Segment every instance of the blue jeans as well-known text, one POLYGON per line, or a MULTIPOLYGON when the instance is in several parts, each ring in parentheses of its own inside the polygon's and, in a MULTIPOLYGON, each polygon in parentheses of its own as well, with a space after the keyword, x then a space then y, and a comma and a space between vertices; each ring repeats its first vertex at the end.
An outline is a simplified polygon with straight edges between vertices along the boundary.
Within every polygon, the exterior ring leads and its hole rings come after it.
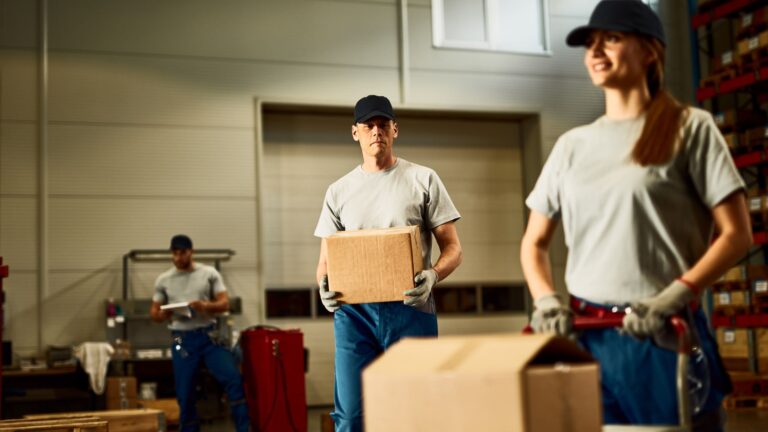
POLYGON ((173 366, 177 399, 180 409, 180 432, 194 432, 199 431, 200 425, 196 410, 195 386, 196 378, 201 362, 205 362, 205 366, 224 389, 227 394, 233 420, 238 432, 248 432, 250 424, 241 376, 231 352, 213 342, 209 335, 210 327, 188 331, 172 331, 173 340, 172 349, 173 366))
MULTIPOLYGON (((640 341, 613 329, 584 330, 579 340, 583 347, 593 355, 600 365, 604 424, 672 425, 678 423, 675 376, 677 356, 675 352, 659 348, 649 340, 640 341)), ((697 424, 697 417, 707 420, 704 430, 722 430, 717 423, 723 398, 731 389, 730 383, 717 353, 717 344, 710 333, 704 313, 700 309, 694 313, 693 326, 698 334, 708 368, 701 373, 709 380, 710 389, 701 409, 701 414, 693 419, 697 424)))
POLYGON ((403 337, 410 336, 436 337, 438 329, 436 316, 405 305, 401 302, 385 302, 365 304, 344 305, 334 313, 335 349, 335 408, 331 415, 334 421, 336 432, 355 432, 363 430, 363 420, 361 390, 361 371, 391 345, 403 337))

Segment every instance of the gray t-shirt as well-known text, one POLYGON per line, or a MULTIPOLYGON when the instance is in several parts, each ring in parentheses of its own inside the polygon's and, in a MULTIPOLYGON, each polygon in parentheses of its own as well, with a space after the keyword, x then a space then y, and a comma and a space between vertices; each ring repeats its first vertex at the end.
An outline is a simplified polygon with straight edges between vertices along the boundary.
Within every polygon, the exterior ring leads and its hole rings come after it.
MULTIPOLYGON (((365 172, 360 165, 331 185, 327 190, 322 210, 314 234, 318 237, 326 237, 339 231, 410 226, 419 225, 421 233, 422 255, 425 270, 432 267, 431 260, 432 229, 446 223, 458 220, 460 215, 451 200, 442 182, 434 170, 398 158, 393 166, 382 172, 365 172)), ((431 297, 421 310, 434 314, 434 301, 431 297)))
MULTIPOLYGON (((163 273, 158 277, 155 283, 155 292, 153 296, 153 301, 163 304, 182 302, 189 302, 197 300, 210 301, 214 299, 217 294, 226 291, 221 275, 214 267, 199 263, 193 263, 193 271, 180 271, 174 267, 163 273)), ((179 330, 183 331, 206 327, 216 322, 215 318, 198 316, 193 311, 193 318, 188 318, 175 314, 169 327, 172 330, 179 330)))
POLYGON ((713 231, 712 208, 733 192, 745 187, 725 143, 710 114, 697 108, 690 108, 683 129, 683 146, 667 164, 644 167, 631 161, 631 151, 642 130, 645 119, 613 120, 602 117, 591 124, 573 129, 560 137, 550 155, 534 188, 526 200, 527 206, 551 219, 562 217, 566 241, 569 251, 566 273, 566 283, 570 293, 593 302, 608 304, 622 304, 654 295, 694 265, 707 250, 713 231))

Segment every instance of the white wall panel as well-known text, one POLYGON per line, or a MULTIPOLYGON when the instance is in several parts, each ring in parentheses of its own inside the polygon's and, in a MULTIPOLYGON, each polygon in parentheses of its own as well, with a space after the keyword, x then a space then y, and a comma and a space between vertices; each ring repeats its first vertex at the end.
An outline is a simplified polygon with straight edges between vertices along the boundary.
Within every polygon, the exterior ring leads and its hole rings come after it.
POLYGON ((499 107, 512 111, 541 113, 542 130, 548 134, 559 135, 573 127, 591 122, 602 113, 603 95, 594 89, 586 79, 559 79, 555 80, 533 76, 488 75, 480 79, 475 75, 468 73, 436 72, 430 73, 418 71, 412 74, 411 96, 414 103, 426 103, 430 101, 440 106, 463 106, 480 108, 499 107))
POLYGON ((10 194, 16 195, 23 194, 29 195, 37 193, 37 125, 27 122, 3 121, 0 125, 0 196, 10 194))
POLYGON ((238 253, 232 259, 232 265, 251 266, 255 264, 255 205, 252 199, 233 199, 145 198, 129 199, 107 198, 52 198, 50 205, 50 266, 52 270, 79 269, 96 269, 121 266, 121 256, 132 249, 166 249, 171 237, 178 233, 186 233, 192 238, 196 248, 232 248, 238 253))
POLYGON ((582 24, 586 24, 592 11, 599 0, 548 0, 548 3, 550 14, 554 16, 566 16, 582 18, 582 24))
POLYGON ((468 243, 462 242, 463 256, 463 261, 461 266, 447 279, 445 283, 501 282, 520 282, 524 280, 521 268, 519 255, 520 243, 498 243, 490 244, 468 243))
POLYGON ((38 75, 36 51, 26 50, 0 49, 0 88, 2 99, 0 106, 0 114, 2 120, 14 120, 35 121, 37 117, 37 83, 36 79, 38 75))
POLYGON ((5 263, 11 266, 12 271, 26 270, 31 271, 37 269, 37 199, 33 197, 0 197, 0 254, 3 258, 5 263))
POLYGON ((0 0, 0 44, 3 46, 26 47, 34 47, 37 39, 37 6, 38 2, 26 0, 0 0))
POLYGON ((3 290, 5 294, 4 312, 5 316, 3 339, 13 341, 12 353, 24 356, 37 354, 37 336, 38 332, 37 301, 36 291, 37 287, 37 275, 33 272, 22 270, 15 266, 15 261, 11 258, 4 256, 4 264, 9 266, 9 277, 3 280, 3 290))
POLYGON ((213 201, 228 197, 251 198, 255 195, 254 150, 255 146, 253 132, 247 129, 183 128, 157 127, 153 128, 88 125, 52 125, 49 130, 50 150, 49 158, 51 194, 101 195, 112 196, 128 195, 186 197, 210 197, 213 201))
POLYGON ((188 58, 104 55, 54 52, 50 58, 50 119, 54 121, 110 123, 127 123, 147 125, 178 125, 220 127, 253 127, 254 96, 333 101, 354 101, 360 93, 374 92, 396 94, 396 68, 361 69, 352 67, 313 65, 287 63, 266 63, 188 58))
POLYGON ((86 341, 104 341, 106 336, 105 330, 106 326, 105 302, 108 297, 119 297, 120 272, 113 269, 102 268, 88 271, 54 271, 50 273, 50 291, 43 296, 43 345, 65 346, 77 344, 86 341))
POLYGON ((461 335, 521 332, 528 322, 527 316, 523 314, 510 315, 488 316, 481 318, 477 317, 455 316, 445 315, 439 316, 438 325, 439 335, 461 335))
POLYGON ((390 67, 397 62, 397 11, 395 3, 353 2, 349 3, 317 2, 302 0, 241 0, 212 3, 206 0, 176 0, 160 2, 149 0, 135 0, 127 2, 104 2, 96 0, 69 0, 65 2, 49 2, 51 15, 50 28, 52 49, 98 51, 102 52, 264 60, 286 63, 356 65, 371 67, 390 67), (342 20, 345 25, 336 25, 342 20))

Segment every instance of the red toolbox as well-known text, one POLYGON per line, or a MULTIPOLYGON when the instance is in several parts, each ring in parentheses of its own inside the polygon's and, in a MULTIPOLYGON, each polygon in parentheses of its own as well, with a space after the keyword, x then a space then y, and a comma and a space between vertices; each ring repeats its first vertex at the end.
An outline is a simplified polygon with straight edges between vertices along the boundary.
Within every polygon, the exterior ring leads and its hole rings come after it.
POLYGON ((307 430, 307 420, 303 334, 298 330, 283 330, 272 327, 258 327, 241 331, 240 340, 243 356, 243 377, 250 418, 254 429, 263 432, 303 432, 307 430))

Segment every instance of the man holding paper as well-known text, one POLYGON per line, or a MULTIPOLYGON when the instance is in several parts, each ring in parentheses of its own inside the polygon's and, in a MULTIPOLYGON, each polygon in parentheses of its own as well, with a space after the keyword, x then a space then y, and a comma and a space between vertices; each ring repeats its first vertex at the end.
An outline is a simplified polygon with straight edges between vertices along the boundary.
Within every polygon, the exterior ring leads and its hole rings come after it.
POLYGON ((176 394, 180 410, 180 428, 182 432, 200 430, 200 425, 195 406, 195 377, 202 362, 226 391, 237 431, 249 431, 249 420, 241 376, 231 352, 214 342, 210 336, 216 322, 214 315, 228 311, 229 307, 228 295, 221 276, 217 270, 210 266, 194 262, 192 241, 188 236, 182 234, 172 237, 171 244, 174 267, 157 277, 150 314, 156 322, 172 321, 169 325, 173 337, 172 350, 176 394))

